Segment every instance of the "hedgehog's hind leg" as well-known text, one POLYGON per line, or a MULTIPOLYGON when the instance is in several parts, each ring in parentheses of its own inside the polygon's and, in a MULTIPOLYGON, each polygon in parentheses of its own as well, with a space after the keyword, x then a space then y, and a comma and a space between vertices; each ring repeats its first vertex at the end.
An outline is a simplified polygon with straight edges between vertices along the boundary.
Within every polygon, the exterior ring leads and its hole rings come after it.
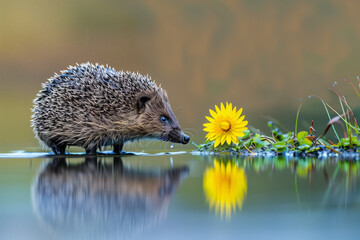
POLYGON ((93 155, 97 154, 97 146, 95 145, 96 146, 88 147, 85 148, 86 154, 90 154, 93 155))
POLYGON ((67 145, 65 144, 56 144, 55 142, 51 142, 50 146, 55 155, 64 155, 66 150, 67 145))
POLYGON ((123 146, 124 144, 122 140, 116 140, 113 145, 114 147, 113 153, 114 152, 116 154, 120 154, 123 148, 123 146))

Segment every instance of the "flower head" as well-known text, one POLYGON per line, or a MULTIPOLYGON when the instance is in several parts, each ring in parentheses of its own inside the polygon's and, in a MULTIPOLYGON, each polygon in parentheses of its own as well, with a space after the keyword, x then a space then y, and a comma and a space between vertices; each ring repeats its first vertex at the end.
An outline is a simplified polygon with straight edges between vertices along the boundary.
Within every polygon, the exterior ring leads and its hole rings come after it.
POLYGON ((206 119, 210 122, 204 124, 204 131, 208 132, 206 138, 211 141, 215 140, 214 147, 216 147, 220 144, 225 144, 223 143, 231 144, 231 142, 236 144, 239 142, 238 137, 241 137, 245 135, 243 131, 247 130, 246 124, 247 126, 248 122, 244 121, 245 115, 241 116, 242 108, 240 108, 237 112, 236 107, 232 108, 232 104, 226 103, 226 108, 222 102, 220 108, 215 105, 216 112, 210 109, 209 111, 212 117, 213 118, 206 116, 206 119))
POLYGON ((221 218, 225 213, 227 218, 230 218, 232 212, 235 212, 237 207, 241 209, 243 201, 247 191, 247 182, 245 173, 243 169, 238 167, 235 163, 228 162, 226 165, 222 162, 220 162, 215 159, 214 164, 214 168, 207 168, 204 174, 203 185, 204 191, 208 202, 211 209, 215 207, 215 212, 220 214, 221 218))

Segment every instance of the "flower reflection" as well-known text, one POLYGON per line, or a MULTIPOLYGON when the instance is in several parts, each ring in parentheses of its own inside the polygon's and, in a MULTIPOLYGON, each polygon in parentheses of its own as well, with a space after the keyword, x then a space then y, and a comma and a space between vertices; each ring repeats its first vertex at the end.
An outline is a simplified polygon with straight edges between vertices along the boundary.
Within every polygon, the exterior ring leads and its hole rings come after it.
POLYGON ((214 162, 214 167, 210 167, 205 170, 203 182, 203 186, 206 197, 209 203, 210 209, 215 208, 216 215, 220 213, 221 219, 225 213, 227 219, 230 219, 231 213, 236 211, 237 207, 241 209, 245 196, 247 192, 247 182, 245 173, 243 168, 239 168, 235 163, 231 163, 229 160, 226 165, 222 162, 215 159, 214 162))
POLYGON ((308 177, 309 174, 312 170, 313 166, 312 161, 300 161, 296 169, 296 172, 298 176, 304 178, 308 177))

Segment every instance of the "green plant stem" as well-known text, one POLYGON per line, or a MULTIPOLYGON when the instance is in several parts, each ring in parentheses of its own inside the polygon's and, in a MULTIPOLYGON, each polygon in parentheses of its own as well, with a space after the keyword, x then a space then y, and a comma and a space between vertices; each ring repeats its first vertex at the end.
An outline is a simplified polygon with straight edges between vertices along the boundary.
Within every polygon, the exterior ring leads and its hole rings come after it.
MULTIPOLYGON (((339 103, 340 101, 341 108, 343 112, 344 117, 346 120, 347 121, 348 121, 344 108, 344 107, 340 98, 339 99, 339 103)), ((348 124, 345 124, 346 128, 346 132, 349 133, 349 128, 348 124)))
POLYGON ((342 119, 345 123, 349 125, 349 127, 356 131, 358 131, 358 129, 350 124, 350 123, 347 122, 346 119, 345 119, 333 108, 328 104, 327 103, 325 104, 341 118, 339 119, 342 119))
POLYGON ((302 101, 298 109, 296 117, 295 126, 295 138, 297 135, 297 129, 298 121, 300 110, 303 104, 303 103, 302 101))
MULTIPOLYGON (((317 97, 321 101, 325 109, 329 119, 329 121, 331 121, 331 117, 328 110, 324 101, 320 98, 316 96, 314 97, 317 97)), ((331 126, 338 140, 339 143, 340 141, 340 139, 336 131, 334 126, 333 125, 331 126)))
POLYGON ((192 141, 191 142, 192 144, 199 149, 201 147, 192 141))

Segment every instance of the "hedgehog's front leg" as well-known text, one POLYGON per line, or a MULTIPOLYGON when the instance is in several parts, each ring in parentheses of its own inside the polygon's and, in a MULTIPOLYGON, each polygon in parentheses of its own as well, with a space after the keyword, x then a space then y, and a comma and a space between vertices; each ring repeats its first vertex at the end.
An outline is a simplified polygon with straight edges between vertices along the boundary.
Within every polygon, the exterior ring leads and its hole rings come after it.
POLYGON ((96 145, 91 147, 90 146, 85 148, 86 154, 91 154, 92 155, 97 154, 97 146, 96 145))
POLYGON ((119 140, 115 141, 113 145, 114 147, 113 153, 114 152, 116 154, 120 154, 123 148, 124 143, 123 142, 122 140, 119 140))

